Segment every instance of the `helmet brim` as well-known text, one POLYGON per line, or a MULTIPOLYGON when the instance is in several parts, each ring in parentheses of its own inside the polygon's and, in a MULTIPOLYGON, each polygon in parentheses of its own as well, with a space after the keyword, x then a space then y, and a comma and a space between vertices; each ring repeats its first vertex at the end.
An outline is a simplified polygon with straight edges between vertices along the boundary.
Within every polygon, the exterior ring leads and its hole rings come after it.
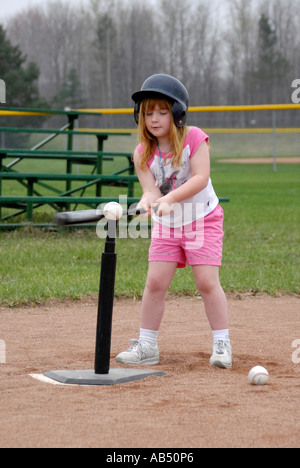
POLYGON ((132 95, 132 98, 135 103, 140 103, 142 100, 150 98, 167 99, 174 103, 175 101, 174 97, 165 92, 163 93, 159 90, 152 89, 150 90, 144 90, 136 92, 132 95))

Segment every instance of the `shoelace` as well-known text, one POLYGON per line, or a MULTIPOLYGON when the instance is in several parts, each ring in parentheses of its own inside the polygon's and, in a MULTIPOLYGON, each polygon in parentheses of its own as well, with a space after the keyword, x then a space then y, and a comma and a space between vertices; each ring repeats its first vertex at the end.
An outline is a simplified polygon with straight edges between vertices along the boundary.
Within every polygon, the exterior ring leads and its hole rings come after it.
POLYGON ((136 351, 141 359, 145 354, 146 352, 146 350, 144 347, 142 342, 136 339, 132 339, 129 341, 133 343, 132 344, 129 350, 130 351, 136 350, 136 351))
POLYGON ((135 339, 132 339, 128 341, 133 343, 132 344, 129 349, 129 351, 133 350, 135 347, 139 345, 139 340, 135 339))
POLYGON ((218 340, 217 343, 217 348, 216 353, 219 354, 224 354, 225 342, 221 340, 218 340))

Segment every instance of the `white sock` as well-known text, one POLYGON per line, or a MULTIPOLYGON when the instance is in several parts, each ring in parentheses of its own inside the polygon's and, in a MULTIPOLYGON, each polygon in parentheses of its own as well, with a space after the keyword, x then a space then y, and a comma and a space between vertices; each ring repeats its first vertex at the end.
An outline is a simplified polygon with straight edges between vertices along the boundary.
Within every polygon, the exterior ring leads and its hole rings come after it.
POLYGON ((213 339, 215 343, 216 342, 220 340, 230 342, 229 334, 229 330, 227 329, 224 329, 220 330, 214 330, 212 331, 213 335, 213 339))
POLYGON ((158 336, 159 331, 155 331, 141 328, 140 331, 140 336, 139 340, 142 341, 146 341, 154 345, 157 344, 158 336))

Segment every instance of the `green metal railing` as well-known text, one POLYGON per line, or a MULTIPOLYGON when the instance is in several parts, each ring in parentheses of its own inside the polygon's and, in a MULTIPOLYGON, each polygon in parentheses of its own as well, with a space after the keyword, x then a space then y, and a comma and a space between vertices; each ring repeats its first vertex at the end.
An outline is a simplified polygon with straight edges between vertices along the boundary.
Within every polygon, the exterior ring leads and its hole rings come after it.
POLYGON ((134 182, 138 181, 134 173, 134 166, 132 162, 131 153, 119 152, 104 152, 104 142, 111 136, 130 135, 130 132, 100 131, 88 131, 76 130, 75 123, 81 115, 95 115, 95 113, 72 111, 30 109, 20 108, 16 109, 0 107, 0 115, 12 116, 37 115, 65 115, 69 123, 58 129, 43 129, 7 127, 0 127, 0 132, 10 133, 45 134, 47 137, 34 146, 28 149, 14 149, 0 148, 0 223, 0 227, 5 227, 4 223, 26 213, 26 223, 32 223, 34 219, 33 213, 35 209, 48 204, 56 211, 76 209, 79 204, 95 208, 102 202, 102 186, 106 185, 127 187, 128 198, 132 200, 134 196, 134 182), (40 160, 42 165, 44 160, 60 160, 66 162, 66 172, 62 174, 25 173, 17 170, 18 163, 25 160, 40 160), (97 151, 93 152, 87 151, 74 151, 74 135, 79 136, 88 135, 97 137, 97 151), (15 181, 27 189, 27 196, 4 196, 2 192, 4 181, 15 181), (126 163, 123 168, 107 176, 103 176, 103 161, 111 161, 115 158, 125 158, 126 163), (40 149, 61 135, 67 135, 67 151, 40 149), (92 173, 88 175, 72 174, 73 164, 92 165, 92 173), (65 190, 61 191, 54 185, 49 185, 51 181, 65 181, 65 190), (87 189, 95 185, 95 196, 84 196, 87 189), (72 189, 72 182, 79 181, 85 182, 78 187, 72 189), (2 215, 3 208, 16 210, 8 214, 2 215), (37 187, 51 191, 52 195, 44 194, 37 187))
MULTIPOLYGON (((103 197, 102 189, 104 185, 127 188, 128 205, 138 201, 138 198, 134 197, 134 185, 138 180, 135 174, 131 153, 119 152, 104 152, 104 142, 111 136, 118 136, 131 135, 135 130, 77 130, 77 124, 80 116, 100 116, 106 114, 126 114, 133 113, 132 109, 98 109, 66 110, 17 108, 5 107, 0 106, 0 117, 31 116, 65 116, 68 122, 59 129, 42 129, 15 127, 0 127, 0 133, 31 134, 35 133, 47 136, 42 141, 28 149, 16 149, 0 148, 0 228, 13 228, 34 222, 34 210, 45 205, 51 206, 56 211, 75 209, 80 205, 96 208, 102 202, 118 200, 114 197, 103 197), (40 160, 42 165, 45 160, 57 160, 64 161, 66 165, 65 173, 56 174, 29 173, 15 170, 23 160, 40 160), (93 135, 97 138, 97 151, 74 151, 74 136, 93 135), (26 196, 3 196, 3 184, 8 181, 15 181, 26 189, 26 196), (67 135, 67 151, 41 149, 60 135, 67 135), (113 161, 116 157, 125 159, 124 167, 104 176, 104 161, 113 161), (91 174, 73 174, 73 164, 91 165, 92 169, 91 174), (60 190, 49 182, 65 182, 65 191, 60 190), (85 196, 86 190, 95 185, 95 196, 85 196), (26 214, 26 221, 12 222, 16 217, 26 214), (72 189, 72 182, 84 182, 78 187, 72 189), (44 189, 51 192, 51 195, 40 193, 44 189), (16 211, 7 213, 7 209, 16 211), (6 213, 1 215, 4 208, 6 213)), ((200 112, 209 109, 203 108, 189 108, 191 112, 200 112)), ((50 226, 52 223, 36 223, 37 226, 50 226)), ((220 202, 228 202, 229 198, 220 198, 220 202)))

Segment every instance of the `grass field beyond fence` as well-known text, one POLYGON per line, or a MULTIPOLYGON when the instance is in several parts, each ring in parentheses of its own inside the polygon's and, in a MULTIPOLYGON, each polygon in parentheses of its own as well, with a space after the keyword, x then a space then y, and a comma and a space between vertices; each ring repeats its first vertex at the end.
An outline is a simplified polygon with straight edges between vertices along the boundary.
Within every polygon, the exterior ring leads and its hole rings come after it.
MULTIPOLYGON (((244 292, 265 292, 269 294, 300 293, 300 211, 299 207, 300 193, 300 165, 280 165, 277 172, 273 172, 271 165, 233 165, 219 164, 212 162, 212 180, 218 195, 230 197, 230 203, 224 204, 225 218, 224 258, 221 270, 221 280, 225 291, 244 292)), ((98 294, 101 256, 104 246, 104 240, 98 239, 94 230, 75 230, 71 232, 46 232, 32 228, 31 229, 0 233, 0 305, 5 306, 17 306, 22 304, 41 303, 53 299, 64 300, 82 298, 87 295, 98 294)), ((116 296, 141 297, 144 286, 147 270, 147 259, 149 239, 129 239, 117 239, 118 261, 116 283, 116 296)), ((173 294, 197 294, 194 284, 191 269, 177 271, 170 289, 173 294)))

